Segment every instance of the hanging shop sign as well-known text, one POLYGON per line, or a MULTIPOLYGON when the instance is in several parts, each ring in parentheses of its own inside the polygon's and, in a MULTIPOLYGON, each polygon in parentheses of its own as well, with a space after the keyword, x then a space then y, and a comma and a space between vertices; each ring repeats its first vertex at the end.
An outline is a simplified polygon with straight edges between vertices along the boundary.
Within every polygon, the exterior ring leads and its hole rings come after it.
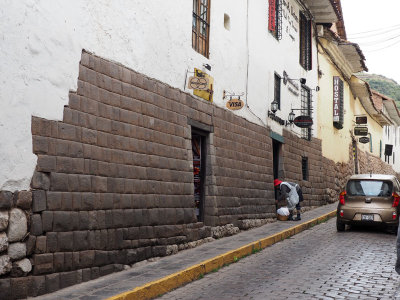
POLYGON ((269 0, 269 22, 268 27, 269 31, 270 31, 274 32, 276 28, 276 0, 269 0))
POLYGON ((313 125, 313 121, 311 117, 311 116, 300 115, 295 118, 293 122, 297 127, 304 128, 308 128, 312 126, 313 125))
POLYGON ((231 99, 226 103, 226 107, 231 110, 238 110, 244 107, 244 103, 241 99, 235 98, 237 99, 231 99))
POLYGON ((210 76, 204 72, 196 68, 194 70, 195 75, 194 77, 200 78, 204 78, 208 80, 208 83, 206 87, 201 89, 197 88, 193 89, 193 94, 204 99, 205 100, 211 102, 213 102, 213 85, 214 81, 213 77, 210 76))
POLYGON ((370 140, 369 137, 364 136, 359 138, 359 142, 364 144, 369 143, 370 140))
POLYGON ((191 76, 190 78, 189 76, 188 87, 190 89, 195 89, 205 91, 208 89, 209 83, 209 79, 205 77, 201 77, 191 76))
POLYGON ((357 136, 367 136, 368 134, 368 127, 367 127, 358 126, 354 128, 354 135, 357 136))
POLYGON ((340 78, 339 76, 333 76, 333 122, 336 123, 342 123, 343 115, 343 82, 340 78))
POLYGON ((356 117, 356 124, 360 124, 359 125, 363 124, 367 124, 367 116, 358 116, 360 117, 356 117))

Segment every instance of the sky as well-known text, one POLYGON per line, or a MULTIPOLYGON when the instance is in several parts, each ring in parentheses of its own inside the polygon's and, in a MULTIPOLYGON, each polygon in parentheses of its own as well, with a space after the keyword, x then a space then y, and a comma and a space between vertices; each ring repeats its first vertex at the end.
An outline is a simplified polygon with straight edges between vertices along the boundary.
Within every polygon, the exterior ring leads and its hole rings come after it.
POLYGON ((356 43, 360 46, 366 59, 366 65, 369 73, 379 74, 394 80, 400 84, 400 20, 399 16, 400 12, 400 0, 341 0, 345 26, 348 41, 356 43))

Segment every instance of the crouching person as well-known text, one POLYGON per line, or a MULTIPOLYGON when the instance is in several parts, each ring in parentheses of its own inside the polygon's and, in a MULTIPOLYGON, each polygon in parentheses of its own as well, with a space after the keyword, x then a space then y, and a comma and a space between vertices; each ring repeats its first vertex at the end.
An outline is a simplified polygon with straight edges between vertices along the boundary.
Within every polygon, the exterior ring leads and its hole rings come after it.
POLYGON ((297 183, 291 182, 284 182, 278 179, 274 179, 274 186, 277 192, 277 203, 284 201, 286 202, 287 207, 289 211, 289 216, 288 220, 298 221, 301 220, 301 216, 300 211, 301 207, 299 203, 303 201, 303 196, 302 191, 300 187, 297 183), (293 211, 295 207, 296 209, 297 215, 296 219, 293 219, 293 211))

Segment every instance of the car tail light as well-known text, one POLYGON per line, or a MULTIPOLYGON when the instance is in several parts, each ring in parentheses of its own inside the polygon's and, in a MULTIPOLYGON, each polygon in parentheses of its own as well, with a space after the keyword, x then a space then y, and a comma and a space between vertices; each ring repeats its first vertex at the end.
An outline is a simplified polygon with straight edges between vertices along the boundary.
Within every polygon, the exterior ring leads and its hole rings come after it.
POLYGON ((400 197, 397 193, 393 193, 392 196, 393 198, 393 202, 392 207, 397 207, 399 205, 400 197))
POLYGON ((340 203, 340 204, 344 205, 345 203, 345 199, 346 191, 342 191, 344 192, 341 192, 339 197, 340 203))
POLYGON ((343 210, 340 210, 340 216, 343 217, 344 215, 344 214, 343 210))
POLYGON ((394 221, 397 217, 397 212, 393 212, 392 214, 392 218, 394 221))

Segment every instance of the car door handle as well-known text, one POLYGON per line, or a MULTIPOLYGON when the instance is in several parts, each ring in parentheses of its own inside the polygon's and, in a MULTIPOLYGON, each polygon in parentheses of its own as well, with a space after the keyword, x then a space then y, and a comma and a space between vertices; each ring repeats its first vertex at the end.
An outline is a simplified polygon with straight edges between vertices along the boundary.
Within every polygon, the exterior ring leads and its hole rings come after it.
POLYGON ((371 203, 372 199, 370 198, 365 198, 365 202, 367 203, 371 203))

